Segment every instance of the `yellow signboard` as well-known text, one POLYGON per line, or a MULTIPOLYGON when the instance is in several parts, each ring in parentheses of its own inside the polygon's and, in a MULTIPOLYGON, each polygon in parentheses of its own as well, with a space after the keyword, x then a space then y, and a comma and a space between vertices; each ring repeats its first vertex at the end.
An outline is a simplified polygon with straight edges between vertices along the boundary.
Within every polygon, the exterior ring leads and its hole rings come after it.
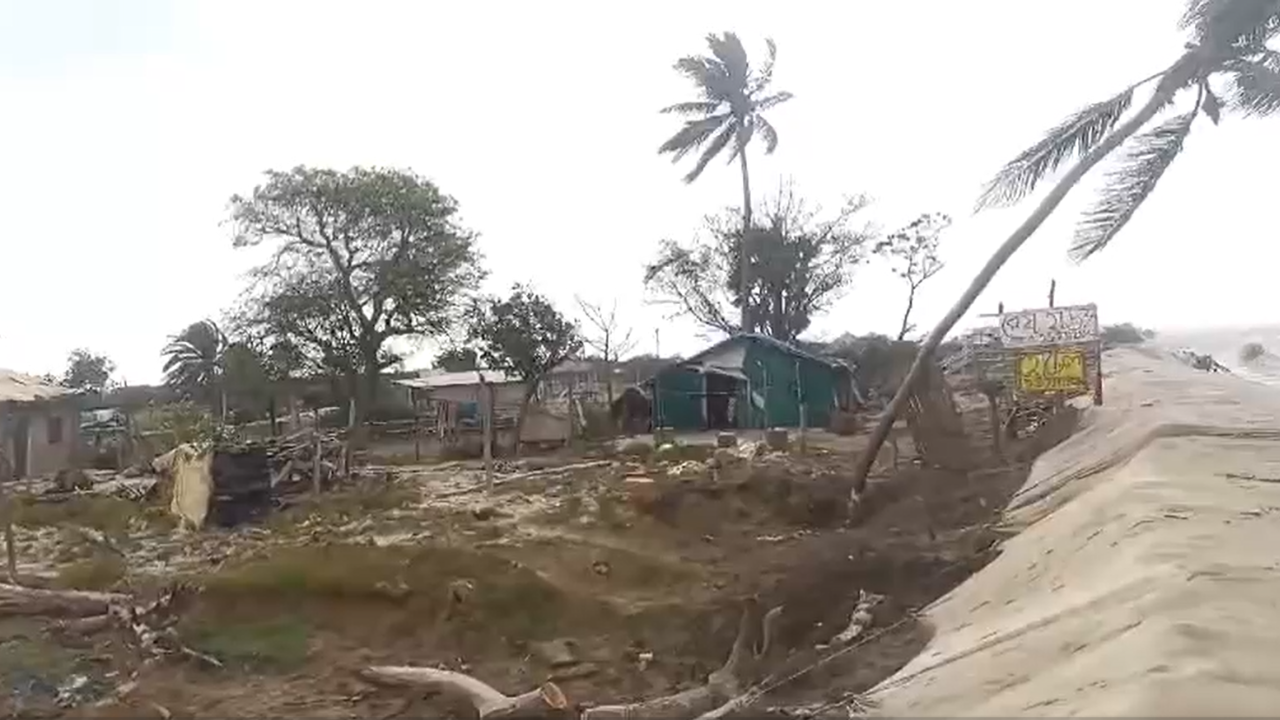
POLYGON ((1085 352, 1079 349, 1051 349, 1020 354, 1017 358, 1016 367, 1016 380, 1018 389, 1023 392, 1034 393, 1050 393, 1077 394, 1089 392, 1090 386, 1086 375, 1085 352))

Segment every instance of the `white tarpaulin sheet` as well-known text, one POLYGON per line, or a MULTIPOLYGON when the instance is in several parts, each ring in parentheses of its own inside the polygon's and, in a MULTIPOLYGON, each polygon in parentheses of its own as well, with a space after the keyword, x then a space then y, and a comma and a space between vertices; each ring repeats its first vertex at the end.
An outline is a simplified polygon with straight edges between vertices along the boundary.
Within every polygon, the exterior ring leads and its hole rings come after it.
POLYGON ((880 716, 1276 716, 1280 706, 1280 550, 1280 391, 1230 376, 1195 371, 1150 349, 1127 349, 1105 355, 1106 405, 1086 412, 1082 431, 1042 457, 1010 506, 1006 519, 1023 531, 1006 542, 998 559, 926 611, 937 635, 917 658, 870 693, 880 716))

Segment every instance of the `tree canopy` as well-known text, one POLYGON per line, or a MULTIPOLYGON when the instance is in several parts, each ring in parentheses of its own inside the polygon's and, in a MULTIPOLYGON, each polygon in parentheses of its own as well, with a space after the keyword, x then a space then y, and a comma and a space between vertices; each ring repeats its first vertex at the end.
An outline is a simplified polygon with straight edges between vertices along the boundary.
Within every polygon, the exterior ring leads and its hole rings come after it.
POLYGON ((212 404, 217 396, 223 369, 223 357, 227 344, 227 339, 221 328, 211 320, 203 320, 191 324, 172 338, 161 352, 166 358, 163 368, 165 384, 186 397, 207 403, 212 404))
POLYGON ((916 327, 910 321, 917 293, 922 284, 930 279, 943 269, 944 265, 939 256, 939 245, 941 234, 951 223, 951 217, 941 213, 924 213, 902 228, 890 234, 874 246, 873 252, 886 257, 891 261, 891 271, 908 285, 908 296, 897 339, 902 340, 916 327))
POLYGON ((479 365, 478 353, 473 349, 465 347, 452 347, 441 351, 435 358, 435 367, 450 372, 470 371, 478 369, 479 365))
POLYGON ((357 167, 347 171, 298 167, 288 171, 268 171, 265 181, 246 196, 236 195, 230 200, 236 247, 270 245, 273 256, 253 271, 253 286, 237 316, 241 325, 269 343, 283 342, 312 369, 348 377, 365 401, 373 399, 378 373, 399 360, 387 345, 393 339, 443 334, 457 322, 469 296, 484 276, 474 234, 458 223, 456 202, 430 181, 404 170, 357 167))
POLYGON ((684 180, 691 183, 698 178, 710 162, 726 148, 730 148, 730 163, 739 158, 757 131, 764 140, 766 153, 775 152, 779 135, 762 113, 794 97, 790 92, 770 92, 776 55, 776 44, 767 39, 767 56, 759 70, 752 67, 742 42, 734 32, 719 34, 710 34, 705 38, 711 54, 681 57, 675 64, 675 69, 692 82, 699 95, 697 100, 678 103, 663 108, 662 112, 690 117, 679 131, 662 144, 658 152, 671 155, 674 163, 693 152, 701 150, 697 161, 684 180))
MULTIPOLYGON (((854 223, 859 213, 869 205, 865 196, 849 198, 837 212, 824 218, 821 208, 811 207, 789 187, 785 187, 763 204, 760 221, 747 247, 749 331, 759 331, 786 342, 793 341, 810 326, 812 319, 830 306, 851 284, 854 269, 866 259, 869 242, 875 235, 871 228, 854 223)), ((729 334, 738 331, 738 325, 730 320, 731 307, 741 306, 741 221, 732 209, 706 219, 705 234, 686 244, 668 240, 661 244, 657 258, 645 268, 645 282, 653 300, 691 319, 706 330, 729 334)))
POLYGON ((96 354, 84 348, 77 348, 69 354, 66 368, 60 382, 64 386, 78 390, 96 393, 101 393, 111 388, 111 376, 115 370, 115 365, 107 356, 96 354))
POLYGON ((549 300, 527 287, 516 284, 507 298, 486 298, 475 307, 470 334, 470 338, 487 367, 505 371, 520 378, 526 385, 527 394, 532 394, 545 374, 581 349, 582 341, 574 324, 558 311, 549 300))

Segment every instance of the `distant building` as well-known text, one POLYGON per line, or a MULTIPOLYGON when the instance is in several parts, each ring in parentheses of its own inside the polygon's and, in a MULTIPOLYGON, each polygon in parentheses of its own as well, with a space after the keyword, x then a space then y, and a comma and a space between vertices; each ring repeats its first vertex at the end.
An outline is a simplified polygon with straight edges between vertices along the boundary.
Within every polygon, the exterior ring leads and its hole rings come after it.
POLYGON ((49 475, 73 466, 78 445, 80 422, 78 396, 74 390, 47 382, 37 377, 8 370, 0 370, 0 479, 16 479, 49 475))

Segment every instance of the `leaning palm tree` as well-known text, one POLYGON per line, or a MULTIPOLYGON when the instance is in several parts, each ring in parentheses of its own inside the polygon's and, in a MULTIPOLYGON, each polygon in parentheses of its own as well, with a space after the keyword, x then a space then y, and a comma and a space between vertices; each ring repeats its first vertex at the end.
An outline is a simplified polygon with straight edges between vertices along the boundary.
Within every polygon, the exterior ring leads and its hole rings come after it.
POLYGON ((862 491, 872 464, 929 358, 1002 267, 1051 214, 1071 190, 1094 166, 1118 149, 1116 168, 1109 172, 1096 203, 1084 213, 1070 249, 1070 256, 1080 262, 1105 248, 1125 226, 1178 155, 1195 121, 1202 115, 1217 125, 1224 110, 1265 117, 1280 110, 1280 53, 1267 46, 1280 32, 1280 0, 1190 0, 1179 26, 1192 34, 1184 53, 1167 68, 1128 87, 1114 97, 1089 105, 1049 132, 1047 136, 1007 164, 986 187, 979 200, 978 209, 1011 205, 1029 196, 1047 176, 1072 159, 1076 159, 1025 220, 996 251, 963 294, 924 341, 906 377, 880 419, 854 473, 854 496, 862 491), (1151 97, 1135 111, 1129 113, 1136 90, 1153 83, 1151 97), (1183 104, 1183 95, 1193 100, 1183 104))
POLYGON ((165 384, 188 396, 198 396, 211 403, 215 393, 220 397, 220 416, 225 420, 227 409, 225 388, 223 384, 225 350, 228 345, 227 338, 217 324, 210 320, 204 320, 192 324, 171 339, 161 353, 167 358, 163 368, 165 384))
POLYGON ((767 58, 759 70, 752 68, 740 39, 734 33, 726 32, 721 35, 709 34, 706 40, 712 55, 683 57, 675 63, 675 69, 694 83, 701 96, 699 100, 679 103, 665 108, 660 112, 694 116, 659 148, 659 154, 671 154, 676 163, 692 152, 701 150, 697 162, 684 179, 686 183, 694 182, 714 158, 727 148, 731 148, 728 162, 739 161, 743 196, 743 230, 739 245, 739 279, 742 331, 749 331, 749 263, 746 241, 752 226, 752 208, 749 172, 746 149, 757 130, 764 139, 766 154, 774 153, 778 143, 777 132, 764 116, 763 112, 790 99, 792 94, 784 91, 773 93, 769 92, 776 55, 776 44, 767 39, 767 58))

